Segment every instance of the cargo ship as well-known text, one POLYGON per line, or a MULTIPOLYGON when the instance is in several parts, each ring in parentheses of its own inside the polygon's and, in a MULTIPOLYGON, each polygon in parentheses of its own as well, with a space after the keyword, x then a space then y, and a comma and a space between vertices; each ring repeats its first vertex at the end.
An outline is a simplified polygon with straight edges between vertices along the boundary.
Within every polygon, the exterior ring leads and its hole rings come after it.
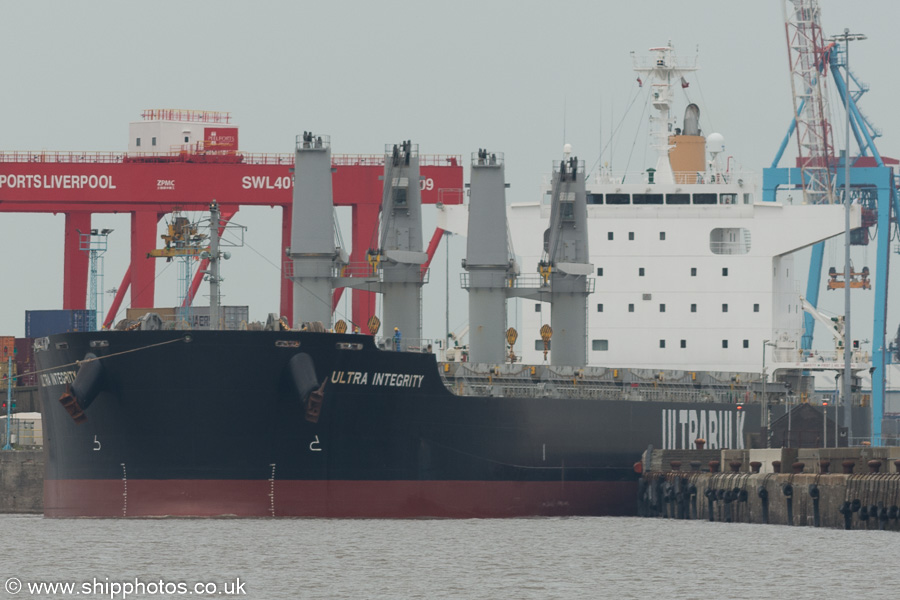
MULTIPOLYGON (((630 367, 596 366, 587 306, 607 289, 596 290, 595 239, 588 224, 590 198, 584 165, 567 147, 553 168, 537 251, 513 252, 506 200, 503 153, 480 149, 472 154, 467 247, 462 283, 469 296, 469 341, 465 361, 440 362, 422 332, 421 290, 427 279, 427 256, 423 249, 417 146, 408 141, 386 146, 381 221, 365 264, 351 264, 334 236, 330 137, 304 132, 296 141, 293 223, 285 268, 294 285, 292 320, 272 315, 264 326, 235 331, 216 330, 220 322, 218 208, 212 201, 208 244, 201 252, 210 259, 210 331, 171 328, 153 313, 113 331, 63 333, 34 340, 46 439, 45 515, 49 517, 142 517, 171 516, 449 518, 633 514, 642 452, 654 448, 744 448, 766 426, 768 396, 758 397, 761 374, 742 370, 671 368, 640 364, 630 367), (361 325, 365 332, 351 333, 343 321, 333 322, 331 293, 342 286, 382 293, 382 316, 361 325), (534 348, 538 359, 524 362, 513 351, 519 332, 508 326, 507 305, 511 299, 550 307, 549 322, 541 322, 534 348), (520 257, 533 253, 538 260, 526 266, 520 257)), ((744 186, 709 164, 690 181, 680 181, 670 166, 667 134, 656 168, 641 188, 678 195, 673 207, 691 215, 712 196, 749 204, 751 198, 714 185, 744 186)), ((654 62, 642 72, 653 87, 662 130, 670 128, 669 105, 679 69, 671 46, 654 49, 654 62)), ((736 252, 747 243, 744 235, 725 231, 714 247, 736 252)), ((786 292, 769 289, 768 307, 786 292)))
POLYGON ((593 398, 588 383, 580 397, 538 392, 554 382, 528 376, 517 384, 534 389, 530 396, 459 396, 447 390, 433 354, 380 349, 373 336, 293 331, 111 331, 54 335, 37 354, 41 373, 46 460, 44 510, 47 517, 239 516, 336 517, 492 517, 631 514, 637 489, 634 465, 649 444, 659 445, 667 434, 691 444, 701 427, 712 446, 739 447, 750 420, 759 419, 758 406, 688 402, 659 402, 593 398), (57 399, 64 394, 86 417, 82 424, 73 420, 57 399), (95 356, 102 360, 76 363, 95 356))

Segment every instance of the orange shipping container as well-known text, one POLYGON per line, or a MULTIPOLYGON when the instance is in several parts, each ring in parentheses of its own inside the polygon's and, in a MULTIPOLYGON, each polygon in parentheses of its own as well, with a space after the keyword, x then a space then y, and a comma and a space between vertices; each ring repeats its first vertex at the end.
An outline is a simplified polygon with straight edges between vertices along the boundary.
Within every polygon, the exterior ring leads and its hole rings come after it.
POLYGON ((0 358, 5 362, 9 356, 13 356, 14 352, 15 342, 15 336, 0 336, 0 358))

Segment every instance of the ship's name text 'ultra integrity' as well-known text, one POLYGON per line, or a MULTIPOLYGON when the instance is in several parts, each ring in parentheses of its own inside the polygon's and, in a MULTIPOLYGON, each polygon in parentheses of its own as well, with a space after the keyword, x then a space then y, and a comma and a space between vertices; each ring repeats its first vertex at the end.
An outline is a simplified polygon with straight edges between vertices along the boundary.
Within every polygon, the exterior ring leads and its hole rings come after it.
POLYGON ((42 386, 47 387, 57 385, 66 385, 74 382, 76 375, 76 371, 58 371, 56 372, 44 373, 40 375, 42 386))
POLYGON ((401 387, 420 388, 424 379, 424 375, 377 372, 371 374, 367 372, 345 371, 333 371, 331 375, 331 382, 335 384, 354 385, 366 385, 396 387, 401 387))

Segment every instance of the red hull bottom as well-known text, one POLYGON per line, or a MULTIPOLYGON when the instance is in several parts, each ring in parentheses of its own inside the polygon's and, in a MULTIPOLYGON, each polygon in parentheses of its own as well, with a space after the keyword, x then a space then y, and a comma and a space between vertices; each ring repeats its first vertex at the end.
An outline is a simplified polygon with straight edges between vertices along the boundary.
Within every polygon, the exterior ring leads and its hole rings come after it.
POLYGON ((564 482, 400 481, 300 481, 230 480, 44 480, 44 516, 49 517, 299 517, 342 518, 498 518, 540 516, 621 516, 635 514, 637 486, 635 482, 564 482))

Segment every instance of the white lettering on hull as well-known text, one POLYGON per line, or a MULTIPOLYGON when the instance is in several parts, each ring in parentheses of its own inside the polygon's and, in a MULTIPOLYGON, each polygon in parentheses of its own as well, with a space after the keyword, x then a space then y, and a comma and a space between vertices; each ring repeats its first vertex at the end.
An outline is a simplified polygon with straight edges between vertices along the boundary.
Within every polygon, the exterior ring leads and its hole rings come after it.
POLYGON ((57 371, 59 372, 42 373, 40 376, 41 386, 46 387, 70 384, 74 382, 76 375, 76 371, 57 371))
POLYGON ((424 379, 424 375, 381 372, 370 373, 366 372, 344 371, 333 371, 331 375, 330 379, 333 384, 345 385, 365 385, 391 387, 412 388, 421 388, 424 379))
POLYGON ((744 433, 745 415, 744 411, 703 409, 699 410, 677 409, 662 409, 661 416, 662 449, 693 449, 697 438, 706 439, 706 449, 744 449, 744 433))

